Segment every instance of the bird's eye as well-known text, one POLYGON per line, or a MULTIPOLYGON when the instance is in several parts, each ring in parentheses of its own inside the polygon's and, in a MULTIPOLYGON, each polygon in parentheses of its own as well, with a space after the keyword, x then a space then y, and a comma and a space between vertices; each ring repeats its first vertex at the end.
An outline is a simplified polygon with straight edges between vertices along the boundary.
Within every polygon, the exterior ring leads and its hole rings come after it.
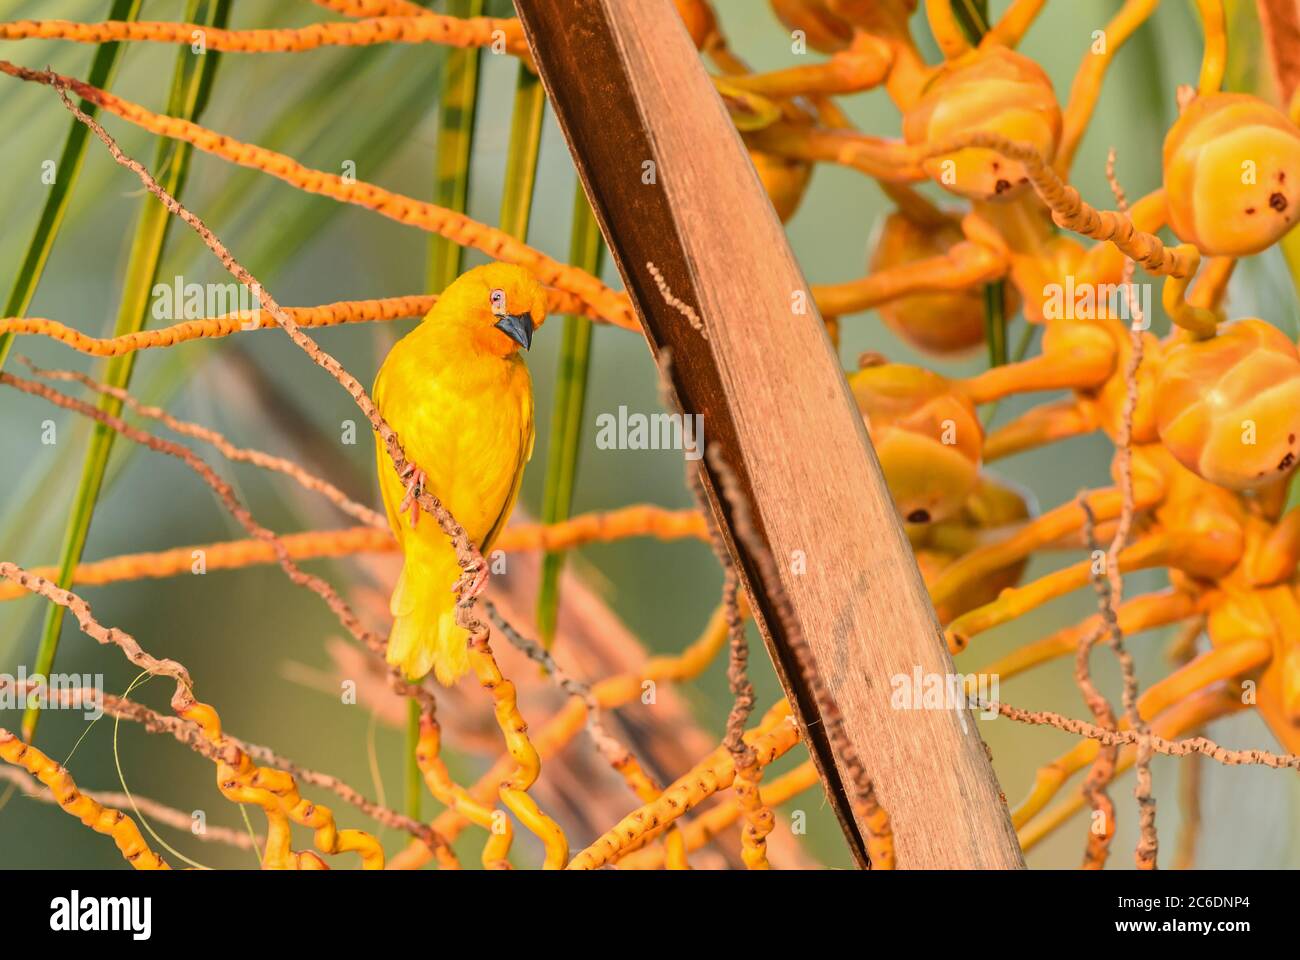
POLYGON ((491 293, 490 299, 493 310, 497 312, 504 311, 506 304, 506 297, 505 292, 501 289, 494 289, 491 293))

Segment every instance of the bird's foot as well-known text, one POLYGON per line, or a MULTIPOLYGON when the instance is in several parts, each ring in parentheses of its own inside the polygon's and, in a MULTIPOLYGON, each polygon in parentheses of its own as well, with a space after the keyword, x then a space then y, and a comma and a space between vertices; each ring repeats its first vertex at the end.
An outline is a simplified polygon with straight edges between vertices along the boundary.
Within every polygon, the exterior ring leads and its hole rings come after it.
POLYGON ((463 602, 472 601, 480 596, 486 587, 489 571, 485 560, 480 556, 471 563, 463 568, 463 573, 453 588, 463 602))
POLYGON ((416 530, 421 508, 417 500, 424 492, 427 482, 427 476, 423 470, 412 465, 405 476, 406 484, 406 493, 398 508, 399 514, 410 510, 410 527, 416 530))

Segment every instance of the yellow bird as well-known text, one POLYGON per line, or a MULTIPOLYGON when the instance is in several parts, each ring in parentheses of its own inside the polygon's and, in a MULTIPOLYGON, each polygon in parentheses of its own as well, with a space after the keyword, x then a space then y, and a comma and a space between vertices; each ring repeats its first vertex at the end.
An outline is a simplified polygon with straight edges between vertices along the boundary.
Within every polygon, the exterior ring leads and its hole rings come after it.
POLYGON ((414 681, 433 671, 440 682, 449 686, 469 670, 466 631, 456 625, 453 586, 462 573, 454 551, 439 525, 412 503, 409 522, 401 506, 414 487, 429 491, 446 506, 485 555, 513 509, 534 443, 533 399, 530 375, 518 351, 529 348, 534 330, 545 322, 546 291, 523 267, 494 262, 466 272, 447 288, 420 325, 392 347, 377 376, 373 392, 375 403, 420 471, 403 484, 380 440, 376 441, 379 482, 388 518, 404 554, 404 565, 390 602, 394 619, 386 658, 414 681))

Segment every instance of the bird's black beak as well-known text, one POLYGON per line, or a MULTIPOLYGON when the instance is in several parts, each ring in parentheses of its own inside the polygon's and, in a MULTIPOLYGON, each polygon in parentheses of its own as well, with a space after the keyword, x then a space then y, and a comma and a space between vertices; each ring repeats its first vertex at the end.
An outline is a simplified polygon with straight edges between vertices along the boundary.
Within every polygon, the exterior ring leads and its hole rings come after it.
POLYGON ((531 313, 521 314, 503 314, 494 326, 515 341, 526 350, 530 348, 534 327, 533 319, 531 313))

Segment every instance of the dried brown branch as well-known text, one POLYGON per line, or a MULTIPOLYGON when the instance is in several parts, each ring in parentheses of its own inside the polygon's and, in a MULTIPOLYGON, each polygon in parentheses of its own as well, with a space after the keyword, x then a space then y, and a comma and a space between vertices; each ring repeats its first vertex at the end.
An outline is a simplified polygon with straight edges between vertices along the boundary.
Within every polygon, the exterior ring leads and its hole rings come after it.
MULTIPOLYGON (((709 543, 724 573, 722 607, 727 624, 729 657, 727 676, 733 703, 727 718, 723 743, 730 753, 738 771, 753 766, 756 754, 743 737, 755 704, 755 692, 748 674, 749 646, 744 617, 741 612, 739 598, 739 576, 720 531, 711 519, 707 498, 697 472, 687 466, 687 482, 703 515, 709 519, 709 543)), ((661 403, 670 408, 675 407, 677 402, 666 375, 660 379, 661 403)), ((671 357, 666 357, 663 362, 665 371, 671 371, 671 357)))
MULTIPOLYGON (((386 641, 365 627, 352 609, 331 585, 322 578, 305 572, 293 560, 284 544, 274 533, 257 522, 238 499, 230 485, 216 474, 207 463, 186 447, 157 437, 127 423, 120 418, 45 385, 0 371, 0 383, 17 389, 88 417, 110 428, 131 441, 179 459, 198 475, 217 495, 231 515, 255 538, 268 544, 276 554, 277 561, 293 583, 311 590, 323 599, 345 629, 358 641, 377 653, 382 653, 386 647, 386 641)), ((426 687, 408 683, 397 668, 390 671, 392 689, 426 704, 432 701, 432 692, 426 687)))
POLYGON ((0 561, 0 576, 15 583, 24 589, 63 606, 73 614, 85 634, 100 643, 120 648, 130 662, 151 674, 170 677, 176 681, 176 689, 172 704, 180 703, 182 707, 193 701, 192 681, 186 668, 175 660, 155 658, 148 654, 132 636, 119 629, 105 627, 94 618, 89 604, 77 595, 62 589, 54 582, 25 570, 12 562, 0 561))
POLYGON ((177 433, 209 443, 230 460, 247 463, 288 476, 305 489, 321 494, 345 513, 370 526, 387 530, 389 524, 384 516, 349 497, 332 483, 316 476, 292 461, 253 449, 237 447, 217 431, 192 422, 180 420, 161 408, 142 403, 125 389, 99 382, 80 372, 68 370, 47 370, 39 367, 26 357, 18 356, 18 360, 23 363, 37 376, 50 380, 79 383, 91 390, 117 399, 139 415, 160 421, 177 433))
MULTIPOLYGON (((1084 862, 1085 869, 1099 869, 1104 867, 1115 828, 1115 807, 1106 788, 1115 775, 1119 749, 1117 745, 1105 745, 1100 748, 1083 784, 1082 792, 1093 811, 1093 820, 1090 824, 1084 862)), ((1076 683, 1093 717, 1102 728, 1113 731, 1119 729, 1113 709, 1092 680, 1089 665, 1091 651, 1110 624, 1109 583, 1103 572, 1094 572, 1094 578, 1100 595, 1104 592, 1101 602, 1102 625, 1080 636, 1076 652, 1074 675, 1076 683)), ((1080 496, 1079 502, 1085 518, 1085 536, 1091 556, 1096 554, 1095 518, 1085 496, 1080 496)))
MULTIPOLYGON (((1130 314, 1130 354, 1125 373, 1125 403, 1117 438, 1117 477, 1123 499, 1118 525, 1107 554, 1107 588, 1103 591, 1098 583, 1099 597, 1103 604, 1110 644, 1120 665, 1123 679, 1122 696, 1126 718, 1131 728, 1142 738, 1149 730, 1138 709, 1139 689, 1134 662, 1124 645, 1118 611, 1124 594, 1119 556, 1127 541, 1136 509, 1132 469, 1132 444, 1133 424, 1139 398, 1138 376, 1143 359, 1145 318, 1134 288, 1135 261, 1126 257, 1122 277, 1122 286, 1130 314)), ((1140 838, 1134 854, 1138 869, 1155 869, 1158 852, 1156 809, 1150 767, 1151 751, 1140 738, 1135 762, 1136 782, 1134 794, 1139 810, 1140 838)), ((1121 213, 1127 215, 1129 206, 1126 194, 1115 173, 1116 152, 1112 146, 1108 156, 1106 174, 1121 213)))
POLYGON ((1099 726, 1050 711, 1033 711, 1014 707, 1004 703, 976 698, 976 705, 980 710, 993 711, 1009 719, 1031 725, 1051 726, 1066 732, 1096 740, 1103 745, 1134 745, 1146 740, 1154 752, 1172 756, 1201 755, 1220 763, 1233 766, 1256 765, 1279 769, 1300 769, 1300 754, 1278 754, 1261 750, 1234 750, 1223 747, 1208 738, 1201 736, 1177 740, 1169 740, 1154 734, 1140 734, 1132 729, 1108 730, 1099 726))

